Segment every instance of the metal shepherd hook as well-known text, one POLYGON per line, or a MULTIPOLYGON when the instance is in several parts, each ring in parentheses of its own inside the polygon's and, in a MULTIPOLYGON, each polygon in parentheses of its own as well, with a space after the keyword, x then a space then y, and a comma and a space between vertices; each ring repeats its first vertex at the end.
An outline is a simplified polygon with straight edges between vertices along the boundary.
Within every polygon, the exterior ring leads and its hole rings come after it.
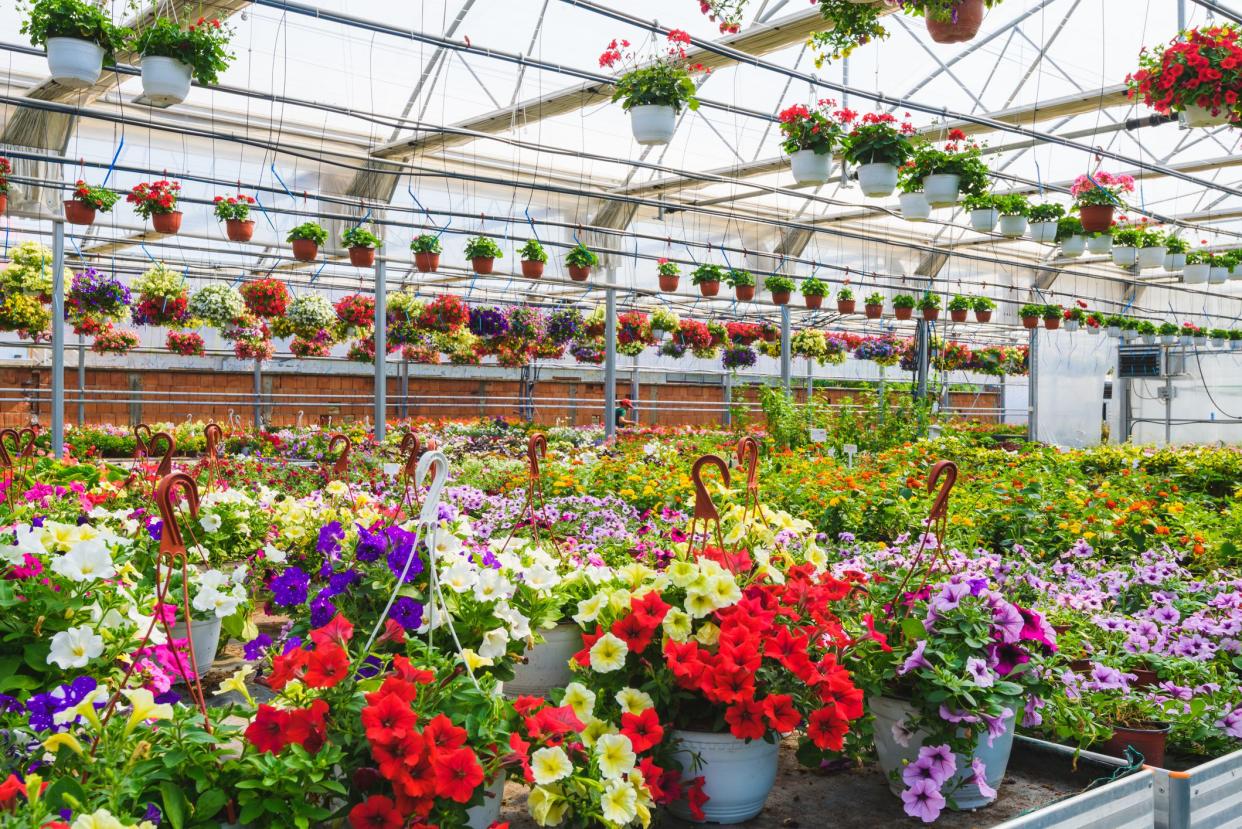
POLYGON ((767 522, 759 503, 758 466, 760 450, 760 445, 757 439, 750 435, 745 435, 738 440, 735 451, 737 461, 739 465, 745 464, 746 474, 746 491, 744 506, 743 518, 758 517, 767 527, 767 522))
POLYGON ((688 535, 688 551, 694 551, 697 535, 700 531, 703 535, 703 549, 705 549, 711 534, 709 528, 713 523, 717 545, 723 551, 724 545, 721 529, 719 513, 703 482, 702 471, 705 466, 714 466, 719 470, 725 486, 731 486, 730 472, 726 463, 720 456, 709 454, 699 458, 692 466, 691 475, 695 490, 695 499, 693 516, 688 535))
POLYGON ((948 504, 952 489, 958 477, 958 467, 953 461, 939 461, 933 467, 929 475, 927 487, 928 492, 936 491, 938 483, 939 490, 929 512, 925 530, 921 533, 919 546, 906 574, 899 587, 895 600, 901 603, 905 611, 901 616, 908 612, 909 604, 904 601, 904 596, 909 592, 918 592, 927 584, 933 573, 936 562, 942 559, 948 527, 948 504), (934 553, 924 562, 930 542, 934 535, 936 545, 934 553), (920 574, 920 579, 917 587, 909 588, 916 573, 920 574))

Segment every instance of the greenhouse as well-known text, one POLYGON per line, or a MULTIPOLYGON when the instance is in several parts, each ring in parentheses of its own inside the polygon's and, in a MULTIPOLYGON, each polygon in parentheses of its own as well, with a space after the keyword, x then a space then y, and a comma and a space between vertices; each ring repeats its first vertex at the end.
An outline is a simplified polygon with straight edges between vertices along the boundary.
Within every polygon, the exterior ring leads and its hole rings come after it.
POLYGON ((501 829, 681 826, 1242 829, 1242 5, 1235 0, 442 0, 400 4, 375 0, 24 0, 1 5, 0 225, 0 827, 86 829, 261 827, 501 829))

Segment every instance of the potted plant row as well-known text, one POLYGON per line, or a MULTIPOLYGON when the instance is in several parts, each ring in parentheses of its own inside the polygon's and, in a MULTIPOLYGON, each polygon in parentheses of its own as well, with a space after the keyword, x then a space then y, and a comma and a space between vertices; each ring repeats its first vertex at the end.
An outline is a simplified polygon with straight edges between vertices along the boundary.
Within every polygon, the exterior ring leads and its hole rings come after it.
POLYGON ((927 220, 931 208, 955 205, 960 195, 977 196, 985 192, 988 186, 989 170, 982 160, 982 148, 971 140, 959 129, 952 129, 940 147, 930 140, 916 144, 912 158, 901 168, 899 180, 903 217, 913 221, 927 220))
POLYGON ((1052 330, 1059 328, 1063 315, 1063 308, 1056 304, 1027 304, 1022 306, 1019 312, 1023 326, 1028 329, 1038 328, 1042 319, 1045 329, 1052 330))

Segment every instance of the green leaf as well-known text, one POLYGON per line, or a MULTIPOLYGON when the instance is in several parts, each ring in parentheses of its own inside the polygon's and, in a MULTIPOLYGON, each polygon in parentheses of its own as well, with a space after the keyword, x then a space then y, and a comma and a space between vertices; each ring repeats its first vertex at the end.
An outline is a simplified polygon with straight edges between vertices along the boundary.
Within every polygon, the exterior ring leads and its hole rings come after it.
POLYGON ((902 620, 902 629, 904 634, 909 638, 915 640, 926 638, 926 630, 922 622, 912 617, 908 617, 902 620))
POLYGON ((228 796, 222 789, 214 788, 205 792, 197 799, 194 810, 194 816, 199 820, 211 818, 227 805, 228 796))
POLYGON ((188 804, 184 794, 179 786, 169 781, 161 783, 159 787, 162 798, 164 816, 174 829, 180 829, 184 826, 188 804))
POLYGON ((53 811, 67 808, 76 810, 88 802, 87 793, 74 777, 62 777, 51 784, 46 791, 42 799, 53 811))

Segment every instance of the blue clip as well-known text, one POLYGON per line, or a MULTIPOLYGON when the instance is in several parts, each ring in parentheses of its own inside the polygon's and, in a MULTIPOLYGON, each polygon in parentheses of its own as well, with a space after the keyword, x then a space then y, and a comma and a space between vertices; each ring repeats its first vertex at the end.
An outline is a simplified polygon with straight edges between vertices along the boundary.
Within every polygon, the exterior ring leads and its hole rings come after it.
POLYGON ((532 234, 537 242, 541 243, 541 239, 539 238, 535 224, 529 212, 529 207, 523 208, 527 220, 530 225, 532 234))
POLYGON ((278 172, 273 161, 270 165, 270 170, 290 198, 296 202, 296 197, 290 190, 278 172))
POLYGON ((273 231, 278 231, 270 216, 259 198, 256 195, 256 205, 262 213, 267 222, 273 231))
POLYGON ((122 136, 100 187, 106 187, 111 175, 113 172, 118 159, 124 145, 124 136, 122 136))
POLYGON ((145 246, 145 244, 139 244, 140 248, 149 259, 153 262, 159 263, 156 259, 145 246))

